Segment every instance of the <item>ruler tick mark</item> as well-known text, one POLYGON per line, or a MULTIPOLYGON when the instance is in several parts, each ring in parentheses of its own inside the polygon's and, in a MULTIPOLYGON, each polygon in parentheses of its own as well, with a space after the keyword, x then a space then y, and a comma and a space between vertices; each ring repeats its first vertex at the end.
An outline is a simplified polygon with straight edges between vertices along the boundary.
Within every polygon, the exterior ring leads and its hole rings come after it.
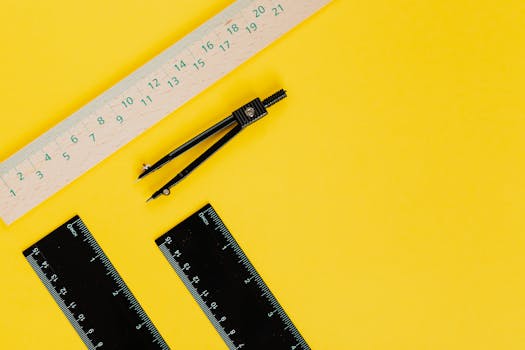
POLYGON ((69 221, 45 237, 36 244, 24 251, 24 255, 88 348, 106 347, 110 348, 121 347, 132 348, 146 339, 155 340, 158 345, 155 349, 170 349, 164 341, 147 316, 87 229, 82 233, 86 236, 81 241, 70 235, 70 227, 82 228, 86 227, 79 218, 69 221), (138 331, 133 324, 137 317, 133 313, 127 314, 123 312, 118 314, 103 312, 114 307, 121 309, 123 303, 131 306, 140 317, 143 324, 148 325, 148 332, 138 331), (110 303, 118 304, 113 306, 105 299, 92 298, 103 290, 110 294, 116 286, 120 286, 120 291, 126 294, 126 298, 114 298, 110 303), (104 337, 103 341, 97 341, 95 346, 89 335, 94 333, 94 328, 98 337, 104 337), (92 280, 103 281, 107 274, 111 275, 110 283, 107 279, 102 283, 85 283, 92 280), (90 262, 81 257, 90 256, 99 256, 90 262), (53 286, 49 279, 61 281, 59 285, 53 286), (86 321, 90 322, 91 328, 83 327, 86 321), (79 276, 77 269, 88 271, 79 276), (124 340, 118 334, 127 334, 124 340), (70 250, 73 254, 62 254, 70 250), (100 310, 93 314, 92 310, 100 310), (53 258, 48 261, 47 256, 53 258), (106 264, 102 263, 106 259, 106 264))
POLYGON ((249 344, 250 339, 245 338, 247 334, 253 334, 256 330, 249 327, 256 327, 266 341, 265 346, 270 349, 289 349, 300 340, 306 350, 310 349, 255 269, 249 262, 241 248, 216 214, 211 206, 207 205, 156 240, 158 246, 206 315, 230 349, 243 348, 234 344, 249 344), (171 245, 176 246, 184 257, 184 261, 180 263, 174 260, 172 253, 165 243, 168 237, 171 245), (243 299, 242 316, 237 308, 230 306, 236 304, 237 299, 243 299), (199 289, 192 283, 194 275, 199 275, 199 289), (207 225, 202 219, 204 214, 213 219, 207 225), (191 265, 190 272, 183 267, 186 263, 191 265), (247 285, 253 280, 258 282, 253 285, 247 285), (223 249, 230 245, 233 249, 223 249))

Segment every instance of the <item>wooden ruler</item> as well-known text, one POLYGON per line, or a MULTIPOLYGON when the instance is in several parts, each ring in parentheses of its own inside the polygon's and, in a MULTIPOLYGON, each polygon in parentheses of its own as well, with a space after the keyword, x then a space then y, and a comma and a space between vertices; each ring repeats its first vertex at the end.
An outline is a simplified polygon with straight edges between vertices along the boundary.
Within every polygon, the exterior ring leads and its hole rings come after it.
POLYGON ((172 46, 43 135, 9 158, 0 165, 0 217, 9 224, 48 198, 182 105, 327 4, 331 0, 238 0, 230 6, 177 43, 172 46))

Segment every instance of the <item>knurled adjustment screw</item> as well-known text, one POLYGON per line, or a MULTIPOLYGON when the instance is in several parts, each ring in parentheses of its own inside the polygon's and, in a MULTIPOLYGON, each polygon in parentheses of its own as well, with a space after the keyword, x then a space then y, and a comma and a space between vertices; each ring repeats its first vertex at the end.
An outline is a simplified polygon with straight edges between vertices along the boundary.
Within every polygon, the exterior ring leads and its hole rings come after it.
POLYGON ((244 112, 246 116, 250 118, 254 118, 256 113, 255 109, 252 107, 247 107, 244 112))

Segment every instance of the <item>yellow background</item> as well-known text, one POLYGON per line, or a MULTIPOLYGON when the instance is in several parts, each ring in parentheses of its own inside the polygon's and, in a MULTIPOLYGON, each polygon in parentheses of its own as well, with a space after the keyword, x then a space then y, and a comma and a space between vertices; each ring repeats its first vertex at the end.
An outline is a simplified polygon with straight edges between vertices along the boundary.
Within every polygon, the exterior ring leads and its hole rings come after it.
MULTIPOLYGON (((525 147, 525 45, 525 5, 522 1, 382 0, 371 1, 335 0, 331 5, 242 66, 13 225, 0 224, 0 349, 83 349, 82 342, 20 252, 78 212, 172 349, 226 349, 224 343, 152 241, 209 201, 211 202, 313 349, 525 349, 525 192, 523 151, 525 147), (144 200, 197 153, 190 154, 142 182, 134 183, 142 162, 151 161, 252 98, 266 95, 281 87, 288 89, 290 98, 274 107, 269 116, 244 132, 176 188, 172 196, 144 205, 144 200)), ((225 7, 232 1, 159 0, 135 1, 3 0, 0 15, 0 159, 5 159, 225 7)))

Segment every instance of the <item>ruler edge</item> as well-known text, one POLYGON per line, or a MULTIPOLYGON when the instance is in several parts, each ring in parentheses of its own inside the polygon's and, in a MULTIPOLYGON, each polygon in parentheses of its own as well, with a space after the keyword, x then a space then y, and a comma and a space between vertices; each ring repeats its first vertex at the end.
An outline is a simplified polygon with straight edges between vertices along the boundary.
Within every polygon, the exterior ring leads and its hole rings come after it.
POLYGON ((196 289, 170 253, 164 242, 160 243, 161 239, 166 236, 179 225, 196 215, 210 210, 214 216, 218 219, 224 229, 228 232, 229 238, 221 231, 217 232, 227 239, 237 251, 233 251, 238 257, 239 251, 250 266, 245 266, 253 275, 257 279, 261 282, 262 286, 260 290, 268 294, 270 298, 266 298, 270 303, 276 305, 279 311, 282 322, 287 323, 292 328, 291 333, 302 346, 304 350, 310 350, 311 348, 302 334, 295 325, 277 298, 249 259, 244 251, 240 246, 222 219, 211 204, 210 202, 184 219, 179 223, 157 238, 155 242, 169 263, 186 287, 204 313, 230 349, 234 350, 238 349, 233 344, 231 340, 226 333, 213 314, 208 308, 205 302, 199 294, 194 292, 196 289), (298 335, 301 339, 297 339, 298 335))
POLYGON ((63 314, 70 323, 86 346, 90 349, 96 349, 93 343, 86 335, 83 331, 80 325, 76 319, 73 314, 67 307, 65 303, 59 296, 59 295, 46 278, 44 277, 45 275, 40 268, 31 254, 27 256, 25 256, 26 260, 33 269, 44 286, 52 297, 63 314))
MULTIPOLYGON (((106 258, 107 262, 114 273, 111 278, 115 283, 120 284, 127 290, 127 296, 134 300, 125 299, 133 306, 140 310, 133 310, 141 317, 140 312, 141 311, 147 319, 155 331, 150 333, 156 341, 160 340, 164 343, 157 342, 159 346, 164 350, 169 350, 170 348, 164 337, 160 333, 148 314, 147 314, 138 300, 99 244, 91 232, 87 227, 80 216, 77 214, 54 229, 49 233, 22 251, 22 253, 45 287, 52 296, 58 306, 89 349, 97 348, 95 346, 83 331, 81 326, 67 307, 56 291, 48 280, 43 278, 45 275, 36 263, 36 259, 33 258, 31 251, 34 246, 38 247, 38 243, 65 226, 70 225, 78 225, 78 229, 86 236, 87 240, 82 239, 82 242, 90 241, 87 245, 93 250, 93 243, 106 258), (90 348, 89 343, 93 346, 90 348)), ((102 262, 105 267, 107 266, 102 262)))
POLYGON ((211 211, 211 216, 218 220, 222 228, 220 232, 223 237, 227 239, 235 250, 234 253, 239 257, 244 259, 249 265, 245 268, 250 271, 256 279, 258 279, 260 283, 260 290, 267 294, 270 297, 265 297, 270 303, 278 309, 282 321, 290 326, 292 335, 304 346, 306 350, 310 350, 310 347, 299 330, 298 329, 275 295, 250 260, 222 219, 218 214, 211 204, 208 204, 203 211, 211 211), (297 339, 298 336, 301 339, 297 339))
POLYGON ((260 283, 259 285, 261 290, 270 297, 265 297, 272 305, 276 307, 279 312, 282 321, 290 326, 292 333, 301 344, 304 345, 306 350, 310 350, 310 347, 301 333, 296 326, 275 295, 271 290, 266 281, 262 277, 257 270, 237 241, 222 219, 218 214, 211 204, 206 210, 211 210, 213 216, 217 219, 224 230, 220 232, 230 243, 235 250, 235 254, 242 259, 244 259, 249 265, 245 268, 250 271, 256 279, 258 279, 260 283), (226 229, 227 235, 224 232, 226 229))
POLYGON ((23 255, 33 269, 44 286, 55 301, 59 308, 75 330, 88 349, 96 349, 93 343, 86 335, 83 331, 82 328, 76 319, 73 314, 65 304, 47 278, 40 267, 36 263, 36 259, 33 258, 31 251, 33 247, 37 247, 39 242, 65 225, 72 224, 82 220, 78 214, 57 227, 36 242, 32 244, 22 252, 23 255))
POLYGON ((199 294, 195 292, 194 288, 191 282, 178 265, 171 254, 166 246, 162 244, 163 245, 158 245, 159 250, 161 251, 172 268, 176 273, 179 277, 187 289, 193 297, 194 301, 198 304, 200 308, 205 314, 208 319, 213 325, 215 329, 219 334, 230 350, 235 350, 236 348, 229 337, 227 335, 225 331, 221 326, 216 319, 207 308, 206 303, 199 294))

